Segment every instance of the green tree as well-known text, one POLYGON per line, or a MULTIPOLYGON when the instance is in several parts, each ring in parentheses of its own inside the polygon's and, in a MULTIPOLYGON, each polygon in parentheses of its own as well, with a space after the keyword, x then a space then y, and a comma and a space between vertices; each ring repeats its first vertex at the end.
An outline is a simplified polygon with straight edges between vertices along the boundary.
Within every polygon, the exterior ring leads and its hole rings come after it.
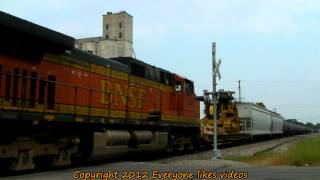
POLYGON ((298 123, 297 119, 287 119, 287 121, 295 124, 299 124, 298 123))
POLYGON ((315 129, 315 125, 312 123, 308 122, 304 125, 310 128, 315 129))
POLYGON ((263 102, 257 102, 256 105, 266 108, 266 107, 263 102))

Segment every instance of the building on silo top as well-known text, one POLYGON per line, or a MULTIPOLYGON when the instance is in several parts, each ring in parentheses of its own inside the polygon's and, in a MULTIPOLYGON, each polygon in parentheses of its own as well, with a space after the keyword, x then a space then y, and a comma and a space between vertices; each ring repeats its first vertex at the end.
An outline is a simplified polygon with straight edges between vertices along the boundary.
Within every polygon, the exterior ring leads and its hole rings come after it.
POLYGON ((102 57, 108 58, 117 57, 133 57, 133 17, 125 11, 121 11, 117 13, 108 12, 103 15, 103 20, 102 25, 103 31, 102 37, 97 37, 77 39, 75 43, 75 47, 102 57))

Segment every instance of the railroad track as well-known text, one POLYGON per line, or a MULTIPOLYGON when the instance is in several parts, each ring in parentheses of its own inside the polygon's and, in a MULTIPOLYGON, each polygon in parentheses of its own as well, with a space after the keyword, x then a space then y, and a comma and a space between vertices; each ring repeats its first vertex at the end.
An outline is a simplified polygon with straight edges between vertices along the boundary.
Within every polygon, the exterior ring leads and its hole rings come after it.
MULTIPOLYGON (((107 164, 111 165, 115 163, 126 161, 135 162, 163 163, 170 163, 175 161, 186 160, 206 160, 211 158, 211 147, 204 147, 197 151, 188 151, 165 153, 157 153, 159 154, 151 153, 136 153, 128 154, 124 156, 120 157, 101 160, 85 162, 80 163, 72 165, 59 167, 37 167, 36 169, 16 172, 9 171, 5 172, 0 172, 0 177, 14 178, 26 175, 49 172, 57 172, 57 173, 74 169, 82 169, 90 167, 102 166, 107 164)), ((284 144, 292 142, 302 138, 302 136, 296 136, 292 137, 289 137, 256 142, 247 144, 224 144, 219 146, 222 152, 222 155, 225 156, 235 154, 237 151, 246 152, 250 155, 263 151, 269 151, 274 149, 284 144)))

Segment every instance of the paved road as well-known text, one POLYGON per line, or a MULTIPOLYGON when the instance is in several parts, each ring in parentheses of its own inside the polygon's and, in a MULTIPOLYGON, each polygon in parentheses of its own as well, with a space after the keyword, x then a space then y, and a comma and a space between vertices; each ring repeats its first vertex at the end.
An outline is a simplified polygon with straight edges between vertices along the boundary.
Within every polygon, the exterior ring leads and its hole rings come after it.
POLYGON ((223 160, 216 161, 206 160, 199 160, 192 164, 180 165, 182 164, 165 164, 141 162, 121 162, 81 168, 71 169, 56 171, 42 172, 26 175, 3 178, 0 179, 11 179, 26 180, 31 179, 36 180, 40 180, 75 179, 73 178, 83 179, 84 173, 102 172, 106 174, 103 175, 110 177, 107 179, 167 179, 165 180, 174 179, 228 179, 218 177, 225 175, 231 179, 238 179, 247 177, 247 179, 268 180, 320 180, 320 167, 284 167, 286 166, 278 167, 257 167, 238 165, 230 165, 223 160), (130 178, 125 178, 125 175, 133 176, 130 178), (125 172, 136 172, 129 174, 125 172), (116 177, 118 178, 111 178, 116 177))

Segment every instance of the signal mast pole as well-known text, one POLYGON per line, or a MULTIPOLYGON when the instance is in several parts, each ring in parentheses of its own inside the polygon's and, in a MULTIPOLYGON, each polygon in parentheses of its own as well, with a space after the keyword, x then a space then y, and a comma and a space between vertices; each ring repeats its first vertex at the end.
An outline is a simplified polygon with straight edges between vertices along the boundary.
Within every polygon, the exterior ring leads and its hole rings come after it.
POLYGON ((216 106, 217 102, 216 83, 216 75, 218 74, 220 80, 220 77, 219 68, 221 61, 220 59, 217 65, 216 60, 216 44, 214 41, 212 44, 212 63, 213 81, 213 89, 212 93, 213 109, 214 109, 213 116, 213 126, 214 132, 213 141, 214 145, 213 150, 213 155, 212 160, 216 160, 216 159, 220 158, 220 152, 217 147, 218 142, 217 141, 217 104, 216 106))
POLYGON ((239 79, 238 83, 239 95, 239 100, 237 101, 241 102, 241 81, 239 79))

